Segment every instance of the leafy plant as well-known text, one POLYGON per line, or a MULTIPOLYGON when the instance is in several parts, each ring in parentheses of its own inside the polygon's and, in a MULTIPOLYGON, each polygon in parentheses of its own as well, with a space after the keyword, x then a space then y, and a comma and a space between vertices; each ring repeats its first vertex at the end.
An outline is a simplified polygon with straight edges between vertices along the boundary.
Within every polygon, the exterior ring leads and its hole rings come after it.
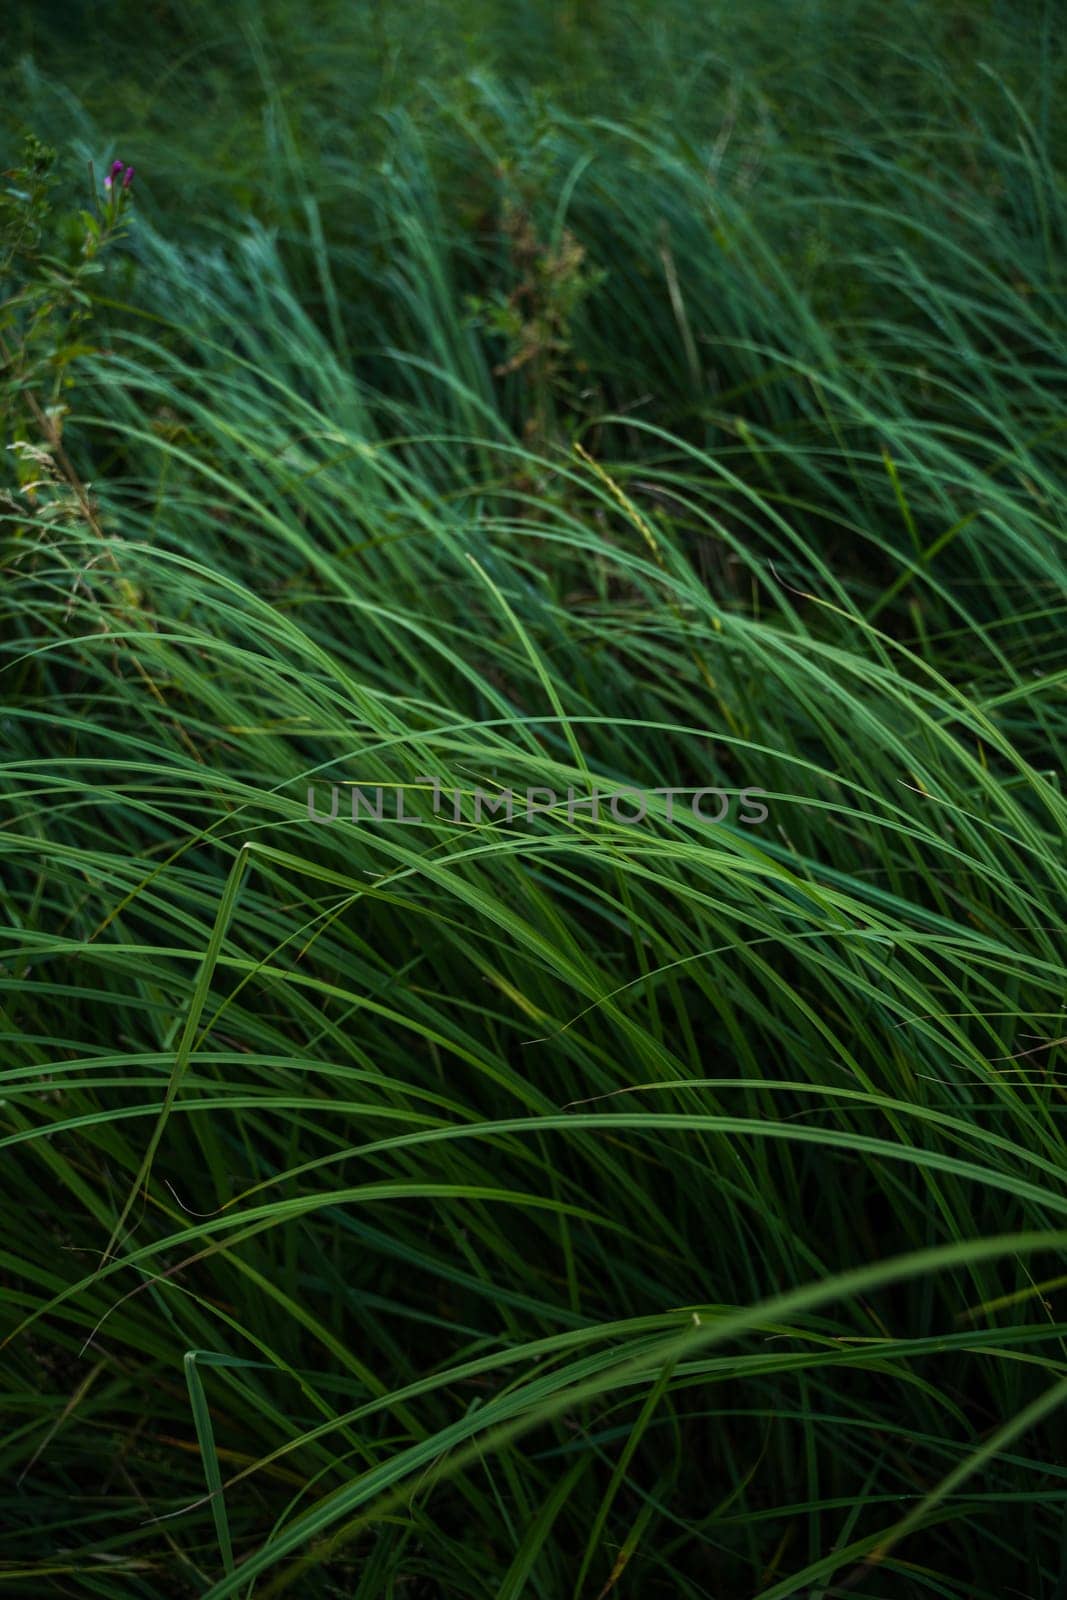
POLYGON ((124 236, 126 216, 132 196, 133 169, 116 160, 104 180, 104 195, 92 199, 93 210, 55 212, 52 199, 56 185, 56 153, 30 133, 25 139, 21 164, 5 172, 6 184, 0 198, 0 410, 5 419, 8 448, 15 460, 19 485, 32 501, 40 484, 50 480, 49 462, 54 462, 84 511, 89 504, 62 447, 63 426, 77 365, 94 352, 89 337, 93 314, 92 286, 104 268, 102 254, 124 236))
POLYGON ((542 239, 529 206, 514 198, 504 198, 500 227, 511 287, 497 290, 491 298, 469 295, 467 303, 477 323, 504 340, 506 354, 492 369, 498 378, 521 372, 529 394, 523 405, 525 438, 535 447, 545 448, 552 440, 554 407, 561 400, 578 413, 588 408, 575 405, 575 391, 584 363, 573 355, 573 317, 582 300, 594 292, 606 276, 603 270, 589 268, 584 247, 569 228, 560 225, 557 238, 542 239))

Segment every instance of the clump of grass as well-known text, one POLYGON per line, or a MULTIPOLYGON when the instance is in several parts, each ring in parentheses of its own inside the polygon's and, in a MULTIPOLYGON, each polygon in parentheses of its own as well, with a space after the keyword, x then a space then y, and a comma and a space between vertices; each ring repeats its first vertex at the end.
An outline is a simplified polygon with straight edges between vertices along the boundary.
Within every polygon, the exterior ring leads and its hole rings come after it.
MULTIPOLYGON (((582 94, 546 96, 533 56, 523 83, 438 61, 397 110, 390 38, 416 50, 407 15, 328 63, 333 9, 314 50, 286 64, 284 7, 227 34, 219 71, 244 87, 222 132, 265 126, 280 159, 251 177, 218 158, 196 216, 167 189, 198 138, 174 144, 131 226, 129 295, 99 294, 63 437, 87 494, 46 515, 14 487, 6 505, 3 1172, 7 1491, 0 1573, 15 1594, 501 1597, 1056 1594, 1063 1533, 1064 1000, 1062 178, 1055 166, 1052 47, 1030 98, 1018 98, 1009 43, 962 131, 948 115, 979 72, 927 50, 878 107, 863 88, 883 49, 867 42, 816 126, 812 84, 742 29, 712 120, 690 80, 673 127, 633 34, 593 19, 582 94), (358 56, 385 117, 334 140, 339 72, 358 56), (702 789, 762 791, 767 820, 702 821, 689 798, 702 789), (639 824, 574 804, 594 790, 660 792, 639 824), (538 792, 540 810, 475 809, 475 790, 538 792), (383 804, 352 821, 350 790, 383 804)), ((553 60, 540 8, 520 18, 553 60)))

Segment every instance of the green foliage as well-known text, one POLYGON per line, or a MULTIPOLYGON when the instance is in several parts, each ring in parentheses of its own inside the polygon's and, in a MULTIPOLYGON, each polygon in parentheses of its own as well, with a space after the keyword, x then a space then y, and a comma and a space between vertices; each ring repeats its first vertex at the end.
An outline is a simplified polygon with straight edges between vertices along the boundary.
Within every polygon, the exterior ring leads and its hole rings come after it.
POLYGON ((57 145, 60 183, 110 140, 137 162, 137 218, 114 187, 90 215, 52 205, 47 152, 29 147, 5 210, 6 424, 31 444, 51 487, 3 504, 0 1188, 4 1416, 0 1578, 9 1594, 465 1600, 1001 1599, 1063 1590, 1065 1294, 1065 508, 1063 55, 1039 7, 901 5, 891 41, 873 5, 460 6, 115 4, 65 32, 46 6, 19 24, 33 57, 10 69, 10 102, 57 145), (687 797, 705 787, 766 792, 766 823, 701 822, 687 797), (663 789, 640 824, 567 804, 592 790, 663 789), (475 812, 475 788, 555 791, 551 810, 475 812), (99 254, 123 235, 127 278, 104 283, 99 254), (383 795, 383 816, 351 819, 350 790, 383 795), (433 809, 433 779, 464 798, 433 809))
MULTIPOLYGON (((6 445, 15 462, 19 485, 30 501, 37 500, 37 489, 72 476, 61 443, 76 366, 94 351, 90 339, 93 282, 103 272, 102 253, 121 237, 132 190, 113 169, 101 203, 92 210, 55 214, 52 202, 56 153, 32 134, 26 135, 21 164, 5 172, 6 185, 0 200, 0 410, 6 422, 6 445)), ((79 502, 85 499, 79 485, 69 482, 77 491, 79 502)))

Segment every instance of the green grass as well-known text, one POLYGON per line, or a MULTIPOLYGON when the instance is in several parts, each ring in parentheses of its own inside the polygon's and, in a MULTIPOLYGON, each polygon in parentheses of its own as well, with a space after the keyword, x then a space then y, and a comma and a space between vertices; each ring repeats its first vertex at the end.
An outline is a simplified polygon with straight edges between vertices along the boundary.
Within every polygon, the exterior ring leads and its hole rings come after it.
POLYGON ((1064 906, 1067 902, 1063 68, 1051 9, 905 5, 891 42, 873 6, 710 8, 463 5, 458 27, 411 7, 170 6, 40 10, 16 26, 6 106, 61 148, 72 187, 82 158, 135 160, 139 191, 130 236, 95 291, 93 350, 78 360, 63 442, 91 506, 87 517, 56 460, 33 501, 12 486, 3 509, 2 1335, 0 1594, 104 1597, 346 1596, 356 1600, 730 1599, 1067 1596, 1064 906), (637 826, 566 804, 592 789, 764 790, 768 820, 710 825, 661 795, 637 826), (475 789, 555 790, 553 810, 474 816, 475 789), (383 820, 346 821, 350 786, 387 796, 383 820), (463 793, 460 821, 432 810, 430 779, 463 793))

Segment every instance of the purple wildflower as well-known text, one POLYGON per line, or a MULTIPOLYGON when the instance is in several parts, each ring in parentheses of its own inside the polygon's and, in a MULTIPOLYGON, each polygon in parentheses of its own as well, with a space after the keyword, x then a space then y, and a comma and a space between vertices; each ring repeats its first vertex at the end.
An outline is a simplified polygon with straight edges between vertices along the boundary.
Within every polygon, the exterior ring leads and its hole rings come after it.
MULTIPOLYGON (((117 159, 112 163, 108 176, 104 178, 104 186, 106 190, 110 191, 119 175, 123 172, 124 164, 121 160, 117 159)), ((133 175, 133 168, 126 168, 126 176, 123 184, 123 188, 128 188, 133 175)))
POLYGON ((128 166, 125 170, 122 186, 123 190, 127 190, 130 188, 134 175, 135 170, 133 166, 128 166))

